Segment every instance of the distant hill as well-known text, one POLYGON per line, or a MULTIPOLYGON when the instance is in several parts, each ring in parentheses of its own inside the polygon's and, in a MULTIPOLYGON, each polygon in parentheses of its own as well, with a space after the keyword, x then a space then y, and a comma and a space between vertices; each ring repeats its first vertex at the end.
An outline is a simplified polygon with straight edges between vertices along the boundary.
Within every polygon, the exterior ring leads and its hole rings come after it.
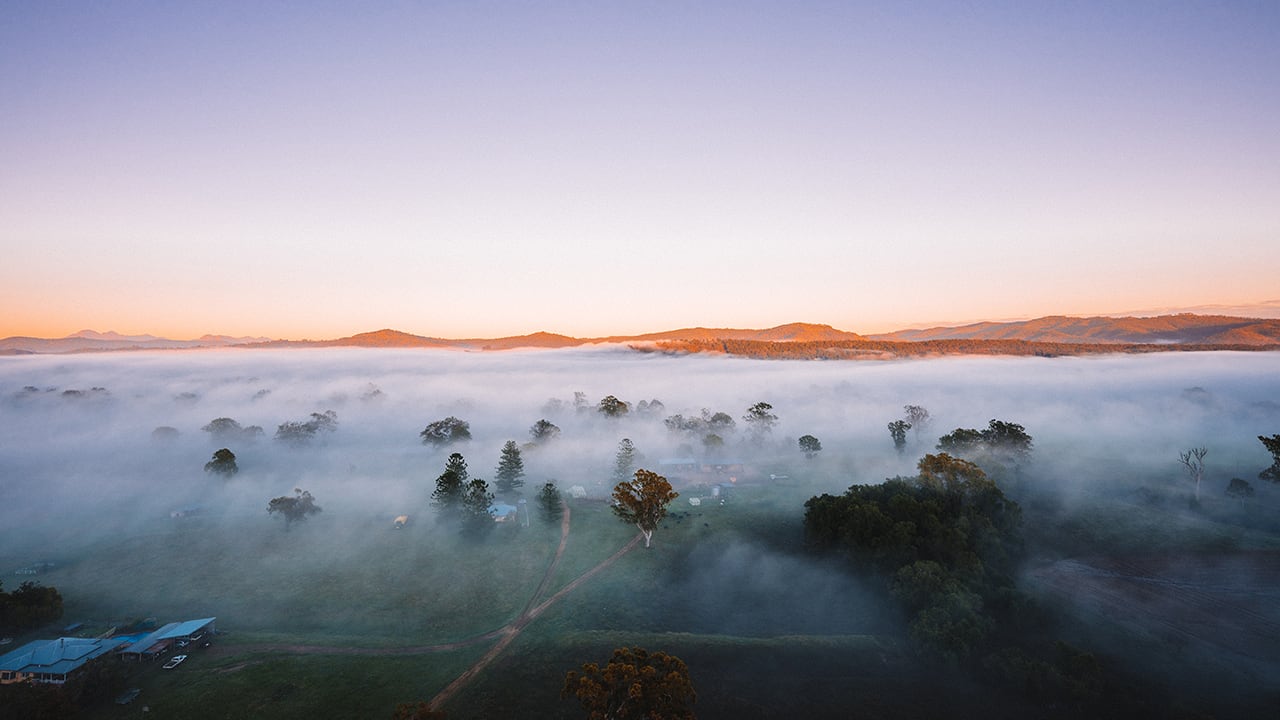
POLYGON ((934 354, 1078 354, 1088 352, 1145 352, 1164 345, 1186 350, 1233 348, 1244 349, 1272 349, 1280 345, 1280 320, 1182 313, 1155 317, 1079 317, 1053 316, 1020 322, 986 322, 960 326, 898 331, 893 333, 865 336, 820 324, 793 323, 766 329, 688 328, 637 335, 579 338, 547 332, 500 338, 449 339, 414 335, 389 328, 330 340, 284 340, 206 335, 194 340, 174 340, 148 335, 129 336, 85 330, 64 338, 51 339, 12 337, 0 340, 0 355, 226 347, 265 348, 326 347, 425 348, 495 351, 525 348, 562 348, 604 343, 625 344, 639 350, 659 350, 671 352, 722 352, 759 357, 813 358, 915 356, 934 354))
POLYGON ((1280 343, 1280 320, 1192 314, 1184 314, 1150 317, 1080 317, 1051 316, 1027 321, 998 323, 987 322, 961 326, 908 330, 869 336, 873 340, 916 342, 938 340, 1019 340, 1055 343, 1154 343, 1256 345, 1280 343))

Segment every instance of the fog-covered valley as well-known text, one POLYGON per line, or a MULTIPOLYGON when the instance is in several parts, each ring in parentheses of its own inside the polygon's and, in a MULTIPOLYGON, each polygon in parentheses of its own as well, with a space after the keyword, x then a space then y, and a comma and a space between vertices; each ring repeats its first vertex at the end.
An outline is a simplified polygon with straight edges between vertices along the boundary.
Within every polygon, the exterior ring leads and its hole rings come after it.
MULTIPOLYGON (((218 616, 220 626, 254 637, 280 633, 293 642, 396 646, 454 641, 504 623, 530 599, 507 589, 536 586, 555 549, 554 527, 503 528, 486 542, 476 563, 456 559, 471 542, 437 522, 430 495, 450 453, 464 454, 472 476, 492 481, 504 443, 512 439, 523 448, 525 499, 553 481, 571 507, 580 557, 558 570, 561 584, 612 554, 635 532, 610 517, 607 504, 620 440, 633 440, 639 469, 677 468, 671 482, 680 494, 649 551, 639 550, 564 600, 560 614, 541 621, 558 633, 620 633, 688 633, 766 640, 786 636, 905 637, 902 618, 868 579, 803 552, 805 499, 916 472, 917 462, 955 428, 984 428, 992 418, 1020 424, 1035 441, 1026 463, 993 476, 1023 509, 1029 549, 1023 582, 1088 618, 1053 563, 1143 551, 1276 551, 1280 488, 1257 477, 1273 460, 1256 437, 1280 432, 1280 355, 1273 353, 1190 353, 1074 358, 961 357, 889 362, 795 362, 649 354, 606 348, 486 353, 354 349, 162 352, 4 358, 0 366, 0 560, 6 589, 21 581, 12 571, 40 560, 55 564, 39 581, 60 588, 74 620, 106 624, 138 617, 218 616), (324 511, 291 527, 266 512, 268 500, 296 488, 311 492, 324 511), (427 424, 452 416, 468 422, 471 439, 439 447, 421 442, 427 424), (302 443, 275 439, 279 426, 331 411, 337 423, 302 443), (734 422, 710 445, 702 433, 672 431, 670 417, 701 418, 723 412, 734 422), (885 426, 903 416, 906 404, 927 407, 929 420, 912 428, 900 453, 885 426), (1193 446, 1207 448, 1200 506, 1189 506, 1195 488, 1178 456, 1193 446), (769 432, 755 433, 744 415, 757 402, 768 402, 778 420, 769 432), (239 472, 229 477, 204 470, 214 451, 232 449, 239 472), (219 417, 263 431, 217 436, 203 429, 219 417), (630 404, 626 415, 611 419, 597 409, 610 394, 630 404), (535 444, 529 430, 542 419, 561 430, 553 439, 535 444), (1247 480, 1255 493, 1245 500, 1224 493, 1232 477, 1247 480), (809 434, 823 449, 807 459, 796 440, 809 434), (391 529, 401 514, 413 519, 403 531, 391 529)), ((1263 657, 1231 656, 1223 663, 1245 663, 1259 682, 1273 681, 1280 658, 1264 651, 1263 657)), ((441 688, 430 683, 403 690, 404 700, 423 699, 441 688)), ((1217 647, 1184 639, 1188 662, 1217 647)), ((710 692, 698 712, 711 718, 729 712, 709 705, 710 692)), ((1257 626, 1273 634, 1280 619, 1270 613, 1257 626)), ((692 668, 714 678, 726 668, 692 668)))

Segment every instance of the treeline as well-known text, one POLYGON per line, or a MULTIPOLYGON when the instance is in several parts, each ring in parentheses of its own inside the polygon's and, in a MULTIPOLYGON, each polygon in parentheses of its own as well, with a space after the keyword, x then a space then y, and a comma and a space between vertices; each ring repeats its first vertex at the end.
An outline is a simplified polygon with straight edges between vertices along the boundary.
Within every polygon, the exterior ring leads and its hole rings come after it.
POLYGON ((1280 351, 1280 344, 1255 345, 1186 343, 1182 344, 1126 343, 1076 343, 1046 342, 1006 339, 953 339, 918 341, 840 340, 782 342, 724 339, 664 340, 654 345, 631 345, 632 349, 644 352, 687 353, 716 353, 762 359, 840 360, 845 359, 881 359, 893 357, 923 357, 943 355, 994 355, 1051 357, 1122 353, 1133 354, 1163 352, 1241 351, 1280 351))
MULTIPOLYGON (((918 464, 918 476, 893 478, 877 485, 852 485, 844 494, 815 496, 805 503, 804 528, 810 550, 844 557, 854 572, 879 579, 882 589, 909 618, 909 637, 920 658, 937 669, 963 672, 988 685, 1014 692, 1046 708, 1046 717, 1101 717, 1170 716, 1175 708, 1163 693, 1057 637, 1049 614, 1016 587, 1015 576, 1023 555, 1022 511, 976 463, 944 453, 926 455, 918 464)), ((1011 436, 1015 451, 1031 448, 1031 439, 1016 424, 993 421, 987 431, 956 431, 977 434, 990 452, 1006 450, 1011 436)))
POLYGON ((5 592, 0 586, 0 632, 8 633, 36 628, 58 620, 63 615, 63 600, 56 588, 45 587, 35 582, 27 581, 11 592, 5 592))

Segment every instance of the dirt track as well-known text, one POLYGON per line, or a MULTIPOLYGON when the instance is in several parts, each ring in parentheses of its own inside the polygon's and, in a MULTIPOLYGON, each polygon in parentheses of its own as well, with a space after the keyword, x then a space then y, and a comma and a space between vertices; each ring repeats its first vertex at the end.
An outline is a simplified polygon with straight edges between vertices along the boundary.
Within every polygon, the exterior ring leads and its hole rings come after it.
MULTIPOLYGON (((402 656, 427 654, 454 650, 497 639, 497 643, 476 662, 430 700, 430 707, 438 709, 497 658, 531 621, 593 576, 610 566, 639 543, 641 536, 636 536, 611 556, 580 575, 554 594, 539 602, 550 583, 566 548, 570 531, 571 511, 567 505, 563 511, 559 545, 538 586, 519 615, 502 627, 468 639, 449 643, 387 648, 370 648, 272 643, 237 645, 215 645, 207 651, 212 658, 248 652, 369 656, 402 656)), ((255 663, 251 661, 221 669, 220 672, 234 672, 255 663)))

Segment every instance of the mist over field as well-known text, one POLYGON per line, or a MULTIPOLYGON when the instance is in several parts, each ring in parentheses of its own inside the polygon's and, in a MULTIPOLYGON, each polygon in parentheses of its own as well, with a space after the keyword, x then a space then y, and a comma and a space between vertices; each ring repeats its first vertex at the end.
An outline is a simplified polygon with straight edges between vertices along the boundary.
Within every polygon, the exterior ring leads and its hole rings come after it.
POLYGON ((528 442, 531 425, 544 417, 563 429, 556 442, 525 455, 529 482, 553 477, 563 486, 607 483, 618 441, 630 436, 647 464, 677 455, 682 440, 662 425, 664 416, 723 411, 737 421, 722 454, 733 459, 765 457, 771 462, 799 461, 794 438, 808 433, 822 440, 825 458, 841 457, 840 469, 810 489, 816 493, 912 472, 916 459, 954 427, 983 427, 992 417, 1021 423, 1036 440, 1036 457, 1060 474, 1052 481, 1068 489, 1102 479, 1061 471, 1076 464, 1167 474, 1171 483, 1179 481, 1178 451, 1197 444, 1210 448, 1208 481, 1252 476, 1270 460, 1254 437, 1280 427, 1280 359, 1269 353, 1218 353, 1054 359, 950 358, 921 361, 808 363, 665 356, 606 349, 492 353, 368 350, 228 351, 10 358, 0 364, 0 473, 5 478, 0 516, 9 543, 21 544, 71 525, 80 533, 105 525, 143 524, 186 504, 225 504, 256 513, 265 493, 307 487, 335 514, 387 512, 420 499, 454 449, 466 455, 473 475, 490 479, 504 441, 528 442), (271 440, 279 424, 328 410, 337 412, 338 429, 299 449, 271 440), (927 406, 933 419, 900 456, 895 452, 884 425, 901 416, 905 403, 927 406), (474 439, 458 447, 424 447, 417 436, 428 423, 448 416, 468 421, 474 439), (771 403, 780 421, 763 448, 746 443, 742 414, 757 400, 771 403), (265 429, 257 440, 218 440, 200 428, 219 416, 265 429), (228 482, 204 473, 203 464, 223 445, 235 451, 241 473, 228 482), (629 416, 611 421, 593 409, 609 393, 633 404, 629 416), (642 418, 633 406, 657 398, 664 410, 642 418), (180 433, 172 440, 152 437, 157 427, 172 427, 180 433), (576 413, 573 393, 583 392, 592 409, 576 413))
MULTIPOLYGON (((1275 508, 1280 491, 1256 477, 1272 460, 1255 437, 1280 432, 1280 356, 1275 353, 1194 353, 1052 358, 955 357, 913 361, 797 362, 636 353, 617 346, 586 349, 481 353, 352 349, 164 352, 4 358, 0 373, 0 572, 43 559, 60 566, 44 581, 62 588, 71 611, 129 618, 149 613, 169 619, 217 615, 222 627, 300 635, 365 634, 364 642, 395 642, 395 635, 446 642, 507 621, 527 598, 507 595, 505 585, 535 585, 554 543, 512 540, 491 543, 498 571, 447 562, 461 541, 436 523, 429 496, 450 452, 464 454, 472 476, 492 481, 502 446, 508 439, 524 446, 525 498, 551 480, 564 492, 581 485, 592 501, 608 498, 619 440, 634 440, 638 467, 659 470, 670 460, 691 456, 735 465, 729 512, 753 512, 753 530, 686 501, 692 496, 715 502, 707 485, 673 482, 680 493, 635 583, 663 595, 661 601, 604 605, 578 595, 565 598, 565 632, 676 632, 757 638, 902 632, 902 618, 859 578, 800 552, 805 499, 916 472, 916 462, 955 428, 983 428, 991 418, 1022 424, 1035 441, 1030 461, 1007 479, 1006 493, 1035 513, 1031 535, 1102 500, 1118 499, 1140 528, 1143 502, 1178 520, 1178 532, 1211 525, 1249 547, 1260 538, 1274 546, 1274 533, 1223 494, 1231 477, 1248 479, 1256 489, 1255 507, 1275 508), (697 418, 705 410, 735 419, 718 454, 662 422, 674 414, 697 418), (296 488, 311 491, 324 512, 292 527, 266 513, 267 502, 296 488), (329 411, 336 413, 336 429, 297 447, 273 438, 279 425, 329 411), (1205 519, 1185 513, 1193 487, 1177 455, 1196 445, 1206 447, 1205 519), (418 436, 427 424, 451 415, 469 422, 472 440, 444 447, 426 446, 418 436), (897 453, 886 427, 909 404, 927 407, 931 422, 910 432, 904 453, 897 453), (771 404, 779 422, 762 441, 753 441, 743 414, 761 400, 771 404), (218 417, 264 429, 258 437, 216 438, 202 428, 218 417), (145 573, 156 563, 217 580, 217 590, 145 573), (226 479, 203 468, 222 446, 235 452, 239 473, 226 479), (607 394, 631 403, 627 416, 611 420, 595 410, 607 394), (557 439, 534 447, 529 428, 542 418, 562 429, 557 439), (802 434, 819 437, 823 450, 807 460, 796 444, 802 434), (393 517, 411 515, 413 535, 389 532, 393 517), (441 608, 476 607, 476 617, 460 618, 441 608), (172 518, 171 512, 198 508, 195 518, 172 518), (658 412, 640 412, 639 402, 663 404, 658 412)), ((586 528, 603 559, 634 532, 609 518, 586 528)), ((607 592, 627 593, 625 580, 601 580, 607 592)), ((1280 658, 1270 657, 1257 671, 1272 678, 1280 658)), ((1142 537, 1125 539, 1125 553, 1145 546, 1142 537)))

